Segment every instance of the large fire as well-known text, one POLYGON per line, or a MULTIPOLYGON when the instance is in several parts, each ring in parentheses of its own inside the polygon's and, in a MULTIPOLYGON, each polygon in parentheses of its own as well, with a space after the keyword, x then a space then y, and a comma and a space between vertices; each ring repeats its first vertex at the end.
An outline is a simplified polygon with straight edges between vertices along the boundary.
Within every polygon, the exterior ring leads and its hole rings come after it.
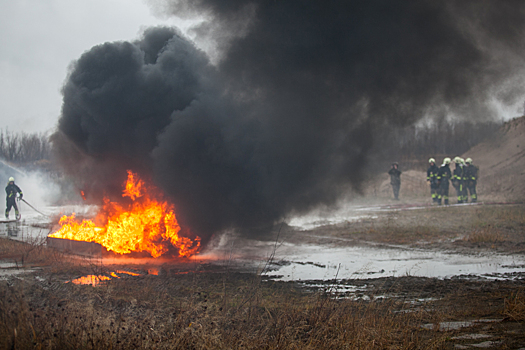
POLYGON ((104 204, 94 220, 77 220, 74 213, 70 216, 63 216, 59 222, 62 228, 48 236, 56 238, 99 243, 108 250, 121 254, 126 254, 132 252, 148 252, 154 257, 158 257, 167 252, 172 246, 178 249, 178 256, 188 257, 197 253, 200 248, 200 238, 196 237, 193 241, 189 238, 179 236, 180 227, 175 216, 173 205, 163 200, 158 200, 154 198, 158 190, 151 185, 147 185, 132 172, 128 170, 128 176, 122 196, 131 198, 131 205, 123 205, 104 198, 104 204))

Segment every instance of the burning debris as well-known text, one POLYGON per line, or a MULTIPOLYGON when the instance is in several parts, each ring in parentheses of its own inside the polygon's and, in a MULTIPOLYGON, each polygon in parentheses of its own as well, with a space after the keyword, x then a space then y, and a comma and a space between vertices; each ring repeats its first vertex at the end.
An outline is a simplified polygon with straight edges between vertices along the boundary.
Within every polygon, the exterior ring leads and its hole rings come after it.
POLYGON ((70 216, 63 216, 59 222, 61 228, 48 237, 61 238, 78 241, 95 242, 100 244, 108 250, 120 254, 127 254, 131 252, 147 252, 156 258, 176 248, 178 256, 188 257, 197 253, 200 248, 200 238, 196 236, 194 240, 179 235, 181 229, 176 218, 173 204, 159 198, 159 191, 155 187, 146 184, 133 173, 128 170, 128 176, 122 196, 123 199, 130 199, 118 203, 105 198, 103 206, 94 220, 77 220, 74 213, 70 216))

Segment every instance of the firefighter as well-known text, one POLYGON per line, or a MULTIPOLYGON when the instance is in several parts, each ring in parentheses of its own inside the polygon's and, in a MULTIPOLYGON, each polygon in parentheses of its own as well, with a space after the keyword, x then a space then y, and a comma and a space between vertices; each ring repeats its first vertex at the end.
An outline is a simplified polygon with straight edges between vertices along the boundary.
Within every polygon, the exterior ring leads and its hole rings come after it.
POLYGON ((435 159, 430 157, 429 162, 429 167, 427 170, 427 181, 430 185, 431 198, 432 198, 433 203, 437 203, 438 201, 438 192, 437 177, 439 169, 435 163, 435 159))
POLYGON ((464 158, 460 158, 463 171, 462 184, 461 192, 462 196, 462 202, 464 203, 468 203, 468 192, 467 185, 468 185, 466 169, 466 163, 464 158))
POLYGON ((441 205, 443 200, 445 205, 449 205, 449 181, 452 175, 450 169, 449 165, 452 160, 448 157, 444 159, 443 163, 439 169, 437 177, 437 182, 439 187, 438 198, 438 204, 441 205))
POLYGON ((391 168, 388 172, 391 178, 391 184, 393 189, 394 197, 395 200, 399 200, 399 195, 400 185, 401 183, 400 176, 402 172, 398 169, 398 163, 396 162, 394 163, 393 163, 391 168))
POLYGON ((474 165, 472 163, 472 159, 468 157, 465 161, 466 164, 465 169, 466 187, 468 191, 470 194, 471 202, 476 204, 477 200, 477 194, 476 189, 478 173, 478 168, 474 165))
POLYGON ((13 177, 10 177, 7 185, 5 189, 6 193, 6 208, 5 215, 6 219, 9 219, 9 214, 12 207, 14 207, 15 211, 15 216, 18 221, 20 219, 20 215, 16 201, 17 193, 19 194, 19 198, 22 199, 23 195, 22 190, 16 185, 14 181, 15 181, 13 177))
POLYGON ((463 189, 464 185, 463 174, 463 165, 460 157, 455 157, 454 159, 455 167, 454 171, 452 175, 452 184, 455 189, 456 189, 457 197, 458 204, 459 204, 463 203, 464 199, 464 193, 463 189))

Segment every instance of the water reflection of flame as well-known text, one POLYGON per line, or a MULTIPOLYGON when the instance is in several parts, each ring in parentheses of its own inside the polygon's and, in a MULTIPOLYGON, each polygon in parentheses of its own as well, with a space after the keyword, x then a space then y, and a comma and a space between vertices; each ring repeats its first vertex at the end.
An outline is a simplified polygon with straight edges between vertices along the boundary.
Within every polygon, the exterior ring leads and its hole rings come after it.
POLYGON ((72 280, 71 283, 79 285, 89 285, 96 286, 103 282, 111 279, 110 277, 102 275, 86 275, 88 276, 83 276, 79 278, 72 280))

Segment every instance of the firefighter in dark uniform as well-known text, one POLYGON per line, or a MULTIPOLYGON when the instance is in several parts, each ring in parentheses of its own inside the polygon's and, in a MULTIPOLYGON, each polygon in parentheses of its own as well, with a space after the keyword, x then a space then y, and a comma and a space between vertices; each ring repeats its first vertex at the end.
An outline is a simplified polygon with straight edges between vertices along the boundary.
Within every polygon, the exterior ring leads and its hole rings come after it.
POLYGON ((456 157, 454 158, 455 168, 452 177, 452 183, 454 188, 456 189, 458 205, 464 202, 464 182, 463 165, 460 157, 456 157))
POLYGON ((448 157, 444 159, 443 163, 439 169, 437 178, 438 182, 439 189, 438 200, 438 204, 441 205, 443 200, 445 205, 449 205, 449 181, 452 175, 449 165, 452 160, 448 157))
POLYGON ((397 163, 393 163, 391 168, 388 172, 391 178, 391 184, 393 189, 394 197, 395 200, 399 200, 399 195, 400 185, 401 183, 400 176, 402 172, 398 169, 398 163, 396 162, 397 163))
POLYGON ((468 191, 470 194, 471 202, 476 204, 477 200, 477 194, 476 189, 478 173, 478 168, 472 164, 472 160, 471 158, 467 158, 465 162, 466 164, 465 169, 466 187, 468 191))
POLYGON ((463 171, 463 178, 462 195, 462 199, 463 203, 468 203, 468 188, 467 169, 466 171, 467 166, 464 158, 459 159, 461 160, 463 171))
POLYGON ((427 170, 427 181, 430 185, 431 197, 433 202, 436 203, 438 202, 438 192, 437 177, 439 169, 435 163, 435 159, 430 157, 429 162, 430 166, 427 170))
POLYGON ((5 215, 6 219, 9 219, 9 214, 12 207, 14 206, 16 219, 18 220, 20 219, 20 215, 16 201, 17 193, 19 194, 19 198, 22 199, 23 195, 22 191, 14 182, 14 178, 10 177, 7 185, 5 189, 6 193, 6 208, 5 215))

